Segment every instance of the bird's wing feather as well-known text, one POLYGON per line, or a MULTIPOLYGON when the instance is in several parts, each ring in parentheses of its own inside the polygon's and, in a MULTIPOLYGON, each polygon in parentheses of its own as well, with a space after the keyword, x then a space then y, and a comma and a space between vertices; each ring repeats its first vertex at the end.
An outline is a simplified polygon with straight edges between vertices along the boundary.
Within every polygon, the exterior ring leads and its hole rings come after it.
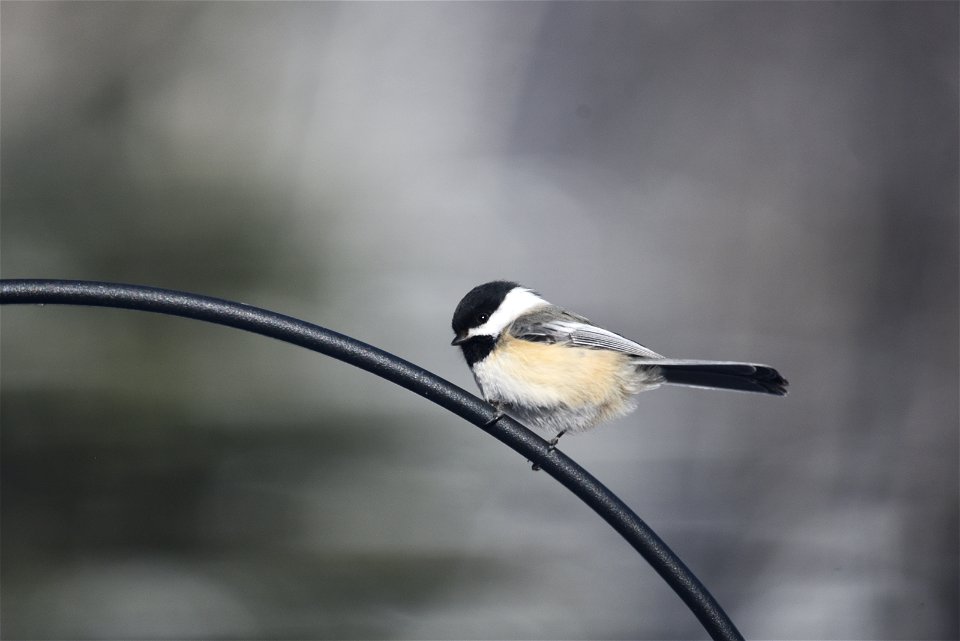
POLYGON ((521 339, 539 342, 563 343, 570 346, 611 350, 643 358, 662 359, 661 355, 637 343, 617 334, 591 324, 587 319, 564 311, 560 313, 533 313, 520 318, 510 327, 510 334, 521 339))

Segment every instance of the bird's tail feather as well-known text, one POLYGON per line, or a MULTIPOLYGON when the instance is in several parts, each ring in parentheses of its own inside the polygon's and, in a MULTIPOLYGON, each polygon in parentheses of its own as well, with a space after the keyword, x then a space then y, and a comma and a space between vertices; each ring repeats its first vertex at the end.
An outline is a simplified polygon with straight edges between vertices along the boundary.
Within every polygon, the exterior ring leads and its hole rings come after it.
POLYGON ((788 383, 775 368, 759 364, 731 362, 664 359, 649 362, 649 365, 655 365, 659 367, 665 383, 685 386, 762 393, 780 396, 786 395, 788 383))

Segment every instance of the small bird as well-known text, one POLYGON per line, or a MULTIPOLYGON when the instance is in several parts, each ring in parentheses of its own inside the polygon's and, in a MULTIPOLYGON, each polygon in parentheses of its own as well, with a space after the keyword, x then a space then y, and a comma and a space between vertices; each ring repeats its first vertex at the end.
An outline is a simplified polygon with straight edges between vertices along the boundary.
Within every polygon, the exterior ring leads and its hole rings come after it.
POLYGON ((665 357, 625 337, 595 325, 587 319, 548 302, 537 293, 514 282, 500 280, 474 287, 459 303, 452 318, 453 345, 459 346, 485 399, 502 412, 508 412, 523 423, 554 435, 551 446, 565 433, 585 431, 605 421, 624 415, 636 409, 636 395, 664 384, 785 395, 788 383, 773 367, 751 363, 674 359, 665 357))

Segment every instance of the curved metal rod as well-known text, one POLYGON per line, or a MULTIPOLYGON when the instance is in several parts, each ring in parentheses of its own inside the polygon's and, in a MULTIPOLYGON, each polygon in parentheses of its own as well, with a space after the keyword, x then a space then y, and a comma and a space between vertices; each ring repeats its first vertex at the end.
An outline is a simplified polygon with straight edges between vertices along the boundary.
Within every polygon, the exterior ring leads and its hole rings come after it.
POLYGON ((497 412, 486 402, 428 371, 380 349, 314 324, 252 306, 204 296, 143 286, 87 281, 11 279, 0 281, 0 304, 67 304, 130 309, 184 317, 228 326, 274 338, 330 356, 377 375, 412 391, 467 420, 507 445, 564 485, 595 511, 626 539, 683 600, 714 640, 742 641, 743 637, 707 589, 650 527, 604 485, 559 450, 551 450, 547 442, 508 416, 496 421, 497 412))

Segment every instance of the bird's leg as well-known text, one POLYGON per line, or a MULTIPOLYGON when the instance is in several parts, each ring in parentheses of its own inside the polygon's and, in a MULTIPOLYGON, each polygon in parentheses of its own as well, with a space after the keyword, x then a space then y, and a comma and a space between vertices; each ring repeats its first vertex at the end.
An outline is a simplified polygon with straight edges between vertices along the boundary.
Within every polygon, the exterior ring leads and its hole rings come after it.
MULTIPOLYGON (((503 411, 499 402, 492 401, 488 401, 496 410, 495 416, 485 423, 485 427, 490 426, 506 416, 506 415, 503 411)), ((556 448, 554 447, 559 436, 550 441, 550 451, 556 448)), ((531 465, 533 471, 538 471, 542 468, 535 463, 531 465)))
POLYGON ((567 431, 567 429, 563 429, 552 439, 549 442, 549 447, 548 452, 554 451, 559 440, 567 431))
MULTIPOLYGON (((549 445, 548 450, 548 454, 556 450, 556 446, 560 438, 566 433, 567 429, 563 429, 552 439, 548 443, 549 445)), ((542 468, 535 463, 531 466, 533 471, 538 471, 542 468)))
POLYGON ((485 423, 485 426, 489 426, 494 424, 506 416, 501 407, 501 403, 494 401, 487 401, 492 405, 496 411, 495 416, 485 423))

